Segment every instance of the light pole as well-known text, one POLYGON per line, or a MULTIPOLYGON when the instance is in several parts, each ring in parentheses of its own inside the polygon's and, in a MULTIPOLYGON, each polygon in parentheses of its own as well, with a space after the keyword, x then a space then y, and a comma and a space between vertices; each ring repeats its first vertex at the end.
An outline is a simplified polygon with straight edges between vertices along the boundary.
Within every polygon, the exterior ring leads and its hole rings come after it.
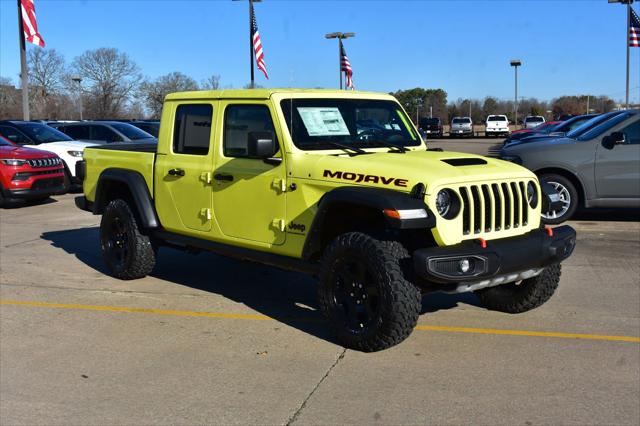
POLYGON ((416 98, 414 101, 416 105, 416 125, 418 128, 419 124, 419 111, 421 104, 421 100, 420 98, 416 98))
POLYGON ((617 3, 626 4, 627 8, 627 24, 625 36, 626 52, 626 94, 625 101, 626 109, 629 109, 629 100, 630 60, 630 43, 629 43, 631 16, 631 5, 633 2, 633 0, 608 0, 609 3, 617 3))
POLYGON ((78 89, 79 109, 80 121, 84 120, 83 119, 83 115, 82 96, 82 90, 81 83, 82 79, 80 76, 76 75, 71 77, 72 81, 73 81, 78 84, 78 89))
POLYGON ((511 59, 510 64, 515 70, 515 103, 514 107, 515 111, 515 127, 517 130, 518 120, 518 67, 522 65, 522 64, 521 60, 517 60, 512 60, 511 59))
POLYGON ((355 37, 355 33, 351 32, 344 33, 340 32, 335 32, 331 33, 325 34, 325 39, 338 39, 339 43, 338 42, 339 52, 339 87, 342 91, 342 51, 341 46, 342 40, 348 38, 355 37))

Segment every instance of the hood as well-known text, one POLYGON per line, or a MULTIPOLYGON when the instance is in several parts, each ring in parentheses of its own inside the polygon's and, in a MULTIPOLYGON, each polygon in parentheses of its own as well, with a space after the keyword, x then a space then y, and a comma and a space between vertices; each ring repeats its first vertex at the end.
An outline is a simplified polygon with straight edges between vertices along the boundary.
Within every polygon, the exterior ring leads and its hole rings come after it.
POLYGON ((533 149, 538 150, 545 150, 552 146, 575 144, 576 140, 569 138, 540 137, 540 138, 523 139, 506 145, 501 149, 501 156, 515 154, 525 150, 528 151, 533 149))
POLYGON ((323 181, 330 181, 342 184, 378 187, 404 191, 410 191, 413 186, 419 183, 425 184, 428 195, 435 189, 447 185, 534 177, 533 173, 522 167, 502 160, 463 153, 428 151, 419 150, 403 153, 378 152, 349 157, 348 155, 332 155, 325 153, 294 153, 296 160, 289 163, 295 165, 291 175, 296 178, 323 181))
POLYGON ((528 144, 535 142, 536 144, 541 143, 545 143, 545 146, 549 144, 555 144, 559 141, 570 141, 571 143, 575 143, 574 139, 562 137, 557 137, 541 134, 534 134, 520 139, 516 138, 506 145, 509 146, 518 146, 528 144))
POLYGON ((0 146, 0 158, 23 159, 33 159, 50 158, 54 158, 58 156, 54 153, 37 149, 23 147, 17 146, 0 146))
POLYGON ((56 142, 45 143, 38 145, 34 146, 44 149, 51 150, 57 148, 64 150, 84 150, 84 148, 99 145, 97 144, 88 142, 76 141, 60 141, 56 142))

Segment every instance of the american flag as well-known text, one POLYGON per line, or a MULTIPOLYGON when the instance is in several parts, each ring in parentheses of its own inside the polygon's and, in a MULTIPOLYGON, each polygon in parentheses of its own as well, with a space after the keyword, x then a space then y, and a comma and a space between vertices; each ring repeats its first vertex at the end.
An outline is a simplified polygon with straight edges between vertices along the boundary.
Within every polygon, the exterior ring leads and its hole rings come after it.
POLYGON ((25 40, 41 47, 45 47, 45 43, 38 31, 35 11, 34 0, 20 0, 21 6, 21 13, 25 40))
POLYGON ((268 79, 268 75, 264 59, 264 54, 260 36, 259 33, 252 3, 251 6, 251 25, 253 45, 257 67, 263 72, 264 76, 268 79))
POLYGON ((634 10, 631 8, 630 22, 629 45, 631 47, 640 47, 640 19, 634 10))
POLYGON ((346 82, 346 88, 349 89, 354 90, 355 88, 352 77, 353 74, 351 66, 345 50, 341 40, 340 41, 341 66, 341 71, 345 73, 346 79, 345 84, 346 82))

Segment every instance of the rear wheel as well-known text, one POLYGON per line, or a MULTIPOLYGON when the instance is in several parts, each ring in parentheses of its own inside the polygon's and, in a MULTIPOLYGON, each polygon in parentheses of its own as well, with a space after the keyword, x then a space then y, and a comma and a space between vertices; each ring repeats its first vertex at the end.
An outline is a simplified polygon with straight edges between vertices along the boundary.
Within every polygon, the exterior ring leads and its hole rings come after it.
POLYGON ((100 238, 103 257, 112 274, 118 278, 126 280, 142 278, 149 274, 155 266, 155 252, 149 237, 141 233, 136 220, 127 202, 121 199, 115 199, 108 204, 103 214, 100 226, 100 238))
POLYGON ((540 306, 551 298, 558 286, 561 273, 561 264, 554 264, 544 269, 538 276, 523 280, 517 283, 511 283, 483 289, 475 292, 483 304, 487 309, 509 313, 520 313, 528 311, 540 306))
POLYGON ((319 307, 341 344, 349 348, 367 352, 379 351, 398 344, 410 335, 417 322, 421 306, 421 294, 418 288, 407 280, 402 271, 401 261, 408 255, 405 249, 397 242, 383 242, 361 233, 347 233, 336 238, 326 250, 322 261, 318 292, 319 307))
POLYGON ((551 212, 542 213, 542 221, 547 224, 558 224, 570 219, 578 208, 579 201, 578 192, 573 183, 564 176, 556 174, 544 174, 540 176, 540 180, 550 184, 558 191, 563 206, 557 210, 549 211, 551 212))

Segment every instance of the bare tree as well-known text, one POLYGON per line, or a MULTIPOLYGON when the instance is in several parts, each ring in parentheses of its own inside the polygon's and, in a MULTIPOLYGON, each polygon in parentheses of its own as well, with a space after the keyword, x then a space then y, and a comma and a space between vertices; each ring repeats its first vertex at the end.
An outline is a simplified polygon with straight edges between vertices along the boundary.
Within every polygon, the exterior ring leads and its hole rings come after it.
POLYGON ((55 118, 59 116, 60 111, 60 107, 64 102, 63 95, 66 72, 66 66, 64 58, 54 49, 30 49, 28 55, 27 62, 29 71, 30 91, 29 95, 30 107, 33 113, 34 117, 47 118, 55 118))
POLYGON ((207 78, 203 80, 202 81, 200 87, 204 90, 218 90, 220 87, 220 76, 218 75, 212 75, 207 78))
POLYGON ((141 81, 141 77, 138 66, 126 53, 121 52, 114 48, 98 48, 100 49, 86 51, 74 60, 73 65, 74 70, 80 75, 88 86, 86 90, 90 95, 85 109, 87 117, 100 118, 116 118, 122 115, 135 90, 141 81))
POLYGON ((0 76, 0 119, 16 119, 22 116, 22 105, 20 92, 13 84, 12 80, 9 78, 0 76))
POLYGON ((166 75, 159 77, 152 82, 147 81, 140 86, 139 93, 150 113, 153 118, 159 118, 161 114, 164 99, 167 94, 175 92, 194 90, 198 89, 196 81, 190 77, 178 72, 173 72, 166 75))

